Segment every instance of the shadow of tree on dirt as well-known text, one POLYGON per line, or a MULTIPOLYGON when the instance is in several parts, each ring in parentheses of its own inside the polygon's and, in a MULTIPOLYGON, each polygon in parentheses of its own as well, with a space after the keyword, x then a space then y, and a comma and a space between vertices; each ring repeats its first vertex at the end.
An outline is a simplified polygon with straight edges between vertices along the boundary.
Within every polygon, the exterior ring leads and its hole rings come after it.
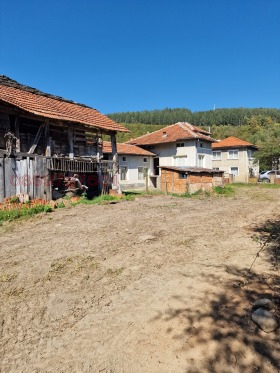
MULTIPOLYGON (((195 308, 189 306, 190 299, 174 296, 175 299, 181 303, 180 307, 171 310, 166 314, 156 317, 179 327, 168 329, 168 334, 173 333, 172 338, 182 342, 182 350, 186 365, 185 373, 201 373, 206 372, 217 373, 280 372, 280 335, 279 328, 273 333, 266 333, 260 330, 251 319, 252 305, 255 300, 262 298, 269 298, 275 303, 275 314, 280 321, 280 277, 278 272, 256 273, 252 270, 246 269, 242 270, 234 267, 228 267, 226 268, 231 280, 223 281, 219 275, 204 276, 205 281, 220 289, 222 284, 223 291, 219 293, 219 290, 202 294, 199 307, 195 308)), ((278 270, 279 247, 280 241, 280 221, 268 221, 262 226, 255 227, 254 231, 260 243, 260 249, 266 249, 263 253, 274 269, 278 270)))

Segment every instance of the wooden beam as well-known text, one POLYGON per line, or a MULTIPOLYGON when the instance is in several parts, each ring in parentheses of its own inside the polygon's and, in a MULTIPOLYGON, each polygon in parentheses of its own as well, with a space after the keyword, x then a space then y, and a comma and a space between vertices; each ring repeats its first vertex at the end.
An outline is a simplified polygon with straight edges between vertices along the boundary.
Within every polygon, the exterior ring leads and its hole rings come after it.
POLYGON ((45 137, 46 145, 46 149, 45 153, 46 157, 50 157, 51 155, 51 143, 49 129, 49 122, 47 122, 49 121, 45 122, 45 137))
POLYGON ((19 153, 20 151, 20 117, 18 116, 16 116, 15 121, 15 129, 16 145, 16 153, 19 153))
POLYGON ((112 135, 111 133, 111 141, 112 153, 112 157, 114 157, 114 156, 117 152, 117 144, 116 139, 116 135, 115 131, 112 135))
POLYGON ((42 133, 45 126, 45 123, 42 123, 38 130, 32 145, 28 152, 28 154, 33 154, 35 149, 36 149, 37 146, 40 139, 42 133))
POLYGON ((117 150, 116 134, 115 132, 111 134, 111 144, 112 150, 113 168, 113 178, 112 189, 116 191, 121 194, 121 190, 119 180, 119 166, 117 150))
POLYGON ((73 159, 74 157, 74 151, 73 134, 73 127, 71 124, 68 128, 68 133, 69 149, 69 158, 73 159))

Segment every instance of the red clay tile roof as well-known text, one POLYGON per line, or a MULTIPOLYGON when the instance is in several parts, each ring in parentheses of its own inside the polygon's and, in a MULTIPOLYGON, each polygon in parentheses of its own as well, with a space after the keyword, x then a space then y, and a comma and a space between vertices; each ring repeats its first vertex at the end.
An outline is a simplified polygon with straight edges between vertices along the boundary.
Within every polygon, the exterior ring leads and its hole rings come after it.
MULTIPOLYGON (((137 155, 151 156, 155 156, 155 154, 149 151, 143 149, 137 146, 129 144, 123 143, 118 143, 117 146, 117 150, 118 154, 137 155)), ((111 143, 106 141, 104 141, 103 144, 103 153, 112 153, 111 143)))
POLYGON ((212 144, 212 148, 214 149, 231 148, 237 148, 252 147, 257 149, 257 146, 254 145, 250 143, 235 137, 231 136, 220 141, 212 144))
POLYGON ((178 122, 178 123, 171 125, 156 131, 131 140, 126 143, 132 144, 143 145, 157 144, 174 142, 179 140, 190 139, 202 139, 211 142, 217 141, 210 137, 210 133, 192 125, 186 122, 178 122))
POLYGON ((4 76, 0 76, 0 101, 5 102, 25 111, 32 114, 51 119, 73 122, 103 130, 112 131, 129 132, 126 128, 115 122, 99 112, 95 109, 55 96, 43 93, 33 88, 22 85, 4 76))

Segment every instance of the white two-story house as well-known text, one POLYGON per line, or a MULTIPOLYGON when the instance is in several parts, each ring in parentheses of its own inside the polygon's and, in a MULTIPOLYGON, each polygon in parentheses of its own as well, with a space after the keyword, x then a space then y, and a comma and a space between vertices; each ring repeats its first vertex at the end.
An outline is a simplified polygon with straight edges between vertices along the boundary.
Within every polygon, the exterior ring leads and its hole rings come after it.
POLYGON ((192 125, 186 122, 178 122, 178 123, 171 125, 159 130, 128 141, 129 144, 134 144, 152 152, 156 155, 153 159, 153 173, 155 177, 160 176, 160 167, 164 166, 193 167, 212 168, 212 151, 211 144, 216 141, 210 137, 210 133, 192 125))
POLYGON ((257 177, 259 173, 259 166, 258 162, 255 162, 254 153, 258 150, 257 146, 245 141, 235 137, 229 137, 227 138, 212 144, 213 158, 212 165, 213 169, 219 170, 225 172, 225 176, 228 174, 233 176, 233 182, 248 182, 250 177, 257 177))

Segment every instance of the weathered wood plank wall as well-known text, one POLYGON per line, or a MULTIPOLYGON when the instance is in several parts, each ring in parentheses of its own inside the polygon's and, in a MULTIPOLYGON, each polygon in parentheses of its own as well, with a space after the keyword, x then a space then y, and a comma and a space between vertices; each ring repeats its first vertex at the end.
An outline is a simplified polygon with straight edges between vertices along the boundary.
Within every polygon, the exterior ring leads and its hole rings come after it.
POLYGON ((0 157, 0 202, 2 202, 4 198, 17 195, 21 193, 29 195, 31 199, 51 199, 51 184, 47 167, 47 162, 46 158, 40 157, 28 158, 20 160, 16 160, 15 158, 8 158, 0 157))

